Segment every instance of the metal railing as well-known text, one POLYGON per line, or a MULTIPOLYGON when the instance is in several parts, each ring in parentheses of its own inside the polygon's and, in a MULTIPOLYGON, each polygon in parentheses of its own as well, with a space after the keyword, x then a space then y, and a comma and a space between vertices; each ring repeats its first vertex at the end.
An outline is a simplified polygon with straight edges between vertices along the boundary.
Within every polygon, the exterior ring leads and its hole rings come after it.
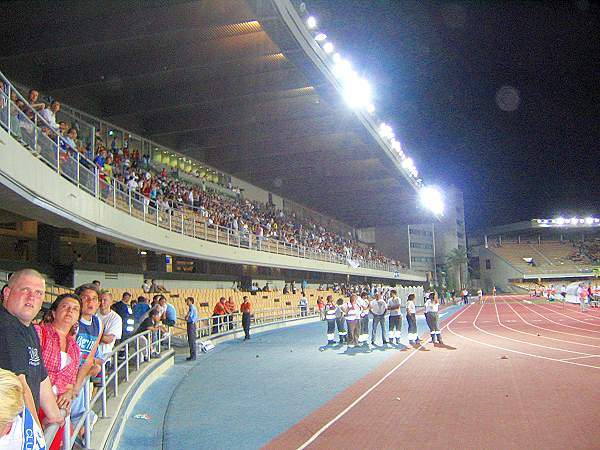
MULTIPOLYGON (((284 306, 286 307, 257 309, 252 312, 250 326, 254 327, 266 324, 281 322, 299 318, 309 317, 313 317, 318 314, 314 306, 309 306, 305 308, 298 306, 284 306)), ((208 337, 214 337, 242 330, 242 313, 236 312, 232 314, 198 318, 200 319, 196 323, 196 336, 200 339, 208 337)), ((183 327, 177 326, 174 329, 183 330, 183 327)))
MULTIPOLYGON (((36 156, 60 175, 81 189, 112 207, 153 225, 162 228, 191 237, 225 245, 290 256, 339 264, 348 265, 348 257, 335 252, 307 247, 267 237, 256 236, 252 233, 212 224, 203 215, 203 210, 183 203, 170 204, 148 198, 113 178, 107 178, 101 174, 95 163, 71 145, 71 141, 52 131, 51 125, 29 105, 26 99, 18 93, 1 72, 0 77, 5 83, 5 91, 0 92, 0 124, 36 156), (15 100, 20 100, 32 111, 29 116, 17 107, 15 100)), ((392 264, 374 261, 360 260, 356 262, 360 267, 396 273, 416 273, 392 264)), ((90 134, 94 136, 94 128, 90 126, 90 134)))
MULTIPOLYGON (((110 396, 117 397, 119 393, 119 385, 129 381, 131 371, 138 371, 144 362, 148 362, 155 357, 160 357, 161 352, 171 349, 171 333, 147 331, 131 337, 121 343, 108 355, 103 355, 103 361, 100 374, 100 382, 96 391, 92 396, 91 380, 87 379, 82 386, 85 410, 77 422, 72 424, 68 414, 65 418, 65 424, 63 434, 62 450, 71 450, 76 442, 76 438, 83 428, 83 440, 77 444, 86 449, 91 448, 91 436, 93 424, 93 416, 99 414, 102 419, 108 417, 107 401, 110 396)), ((52 434, 47 444, 49 448, 52 441, 52 434)))

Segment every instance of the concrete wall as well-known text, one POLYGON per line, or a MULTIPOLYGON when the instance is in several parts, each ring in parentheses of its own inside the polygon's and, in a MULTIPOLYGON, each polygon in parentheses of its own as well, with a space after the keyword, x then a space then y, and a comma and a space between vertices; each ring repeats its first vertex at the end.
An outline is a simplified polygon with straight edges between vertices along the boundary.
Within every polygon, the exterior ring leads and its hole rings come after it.
POLYGON ((500 291, 507 292, 511 292, 513 289, 508 280, 511 279, 523 279, 523 274, 494 253, 484 248, 479 248, 479 254, 481 281, 481 287, 486 292, 491 292, 493 285, 500 291), (489 260, 491 265, 490 269, 486 269, 486 260, 489 260))

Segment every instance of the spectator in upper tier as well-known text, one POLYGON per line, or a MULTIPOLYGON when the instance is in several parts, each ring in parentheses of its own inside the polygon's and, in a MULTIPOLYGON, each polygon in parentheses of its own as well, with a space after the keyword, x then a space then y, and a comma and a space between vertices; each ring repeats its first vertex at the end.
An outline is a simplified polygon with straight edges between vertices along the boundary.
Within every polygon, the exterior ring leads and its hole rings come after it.
POLYGON ((47 448, 42 430, 35 419, 36 415, 27 406, 27 399, 24 395, 24 389, 19 379, 15 374, 8 370, 0 369, 0 397, 2 401, 0 404, 0 449, 35 449, 44 450, 47 448))
POLYGON ((162 285, 158 284, 158 282, 154 279, 152 279, 151 284, 151 292, 168 292, 166 288, 162 285))
POLYGON ((43 118, 48 124, 53 131, 57 131, 59 127, 58 123, 56 121, 56 115, 60 110, 61 105, 58 101, 54 100, 50 105, 50 107, 42 110, 40 114, 43 118))
POLYGON ((41 351, 38 336, 32 324, 33 320, 40 311, 45 293, 45 279, 36 271, 29 268, 13 273, 2 293, 4 300, 0 310, 0 368, 10 370, 17 375, 22 385, 25 405, 35 419, 39 422, 37 412, 40 407, 45 413, 47 422, 61 424, 63 420, 60 414, 52 388, 51 382, 41 356, 41 351))
POLYGON ((39 91, 35 90, 36 89, 32 89, 29 91, 28 102, 30 104, 33 109, 41 111, 42 110, 46 107, 45 103, 39 101, 39 91))

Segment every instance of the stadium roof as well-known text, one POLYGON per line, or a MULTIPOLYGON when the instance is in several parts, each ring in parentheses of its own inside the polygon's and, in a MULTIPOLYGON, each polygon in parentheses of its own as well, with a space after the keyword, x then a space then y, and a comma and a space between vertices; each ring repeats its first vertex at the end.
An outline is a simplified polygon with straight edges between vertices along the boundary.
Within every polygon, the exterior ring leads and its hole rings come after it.
POLYGON ((281 11, 292 7, 287 0, 205 0, 201 1, 11 2, 3 7, 4 38, 0 69, 16 81, 36 88, 49 95, 272 192, 358 227, 389 223, 422 223, 426 212, 418 207, 416 186, 381 140, 373 123, 350 108, 340 94, 325 63, 320 58, 325 54, 291 13, 281 11))

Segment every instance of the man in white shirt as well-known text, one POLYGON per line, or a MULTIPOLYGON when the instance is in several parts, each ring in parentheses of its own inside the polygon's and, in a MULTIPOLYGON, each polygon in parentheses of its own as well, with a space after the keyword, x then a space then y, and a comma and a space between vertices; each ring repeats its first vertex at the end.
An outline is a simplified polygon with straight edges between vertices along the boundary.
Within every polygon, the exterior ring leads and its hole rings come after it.
POLYGON ((392 344, 396 343, 397 345, 400 341, 402 321, 401 310, 401 301, 397 294, 397 290, 391 290, 391 296, 388 300, 387 304, 387 308, 390 314, 389 317, 389 337, 392 344))
POLYGON ((113 302, 113 297, 111 293, 107 291, 102 291, 100 298, 100 306, 96 315, 100 318, 104 326, 104 330, 99 347, 99 351, 104 360, 113 350, 116 341, 122 338, 122 319, 116 312, 111 309, 113 302))
POLYGON ((382 298, 381 294, 376 293, 373 300, 370 303, 371 312, 373 316, 372 333, 371 343, 375 346, 375 341, 376 331, 379 324, 381 327, 382 341, 383 345, 388 343, 385 336, 385 314, 387 310, 387 306, 386 302, 382 298))

